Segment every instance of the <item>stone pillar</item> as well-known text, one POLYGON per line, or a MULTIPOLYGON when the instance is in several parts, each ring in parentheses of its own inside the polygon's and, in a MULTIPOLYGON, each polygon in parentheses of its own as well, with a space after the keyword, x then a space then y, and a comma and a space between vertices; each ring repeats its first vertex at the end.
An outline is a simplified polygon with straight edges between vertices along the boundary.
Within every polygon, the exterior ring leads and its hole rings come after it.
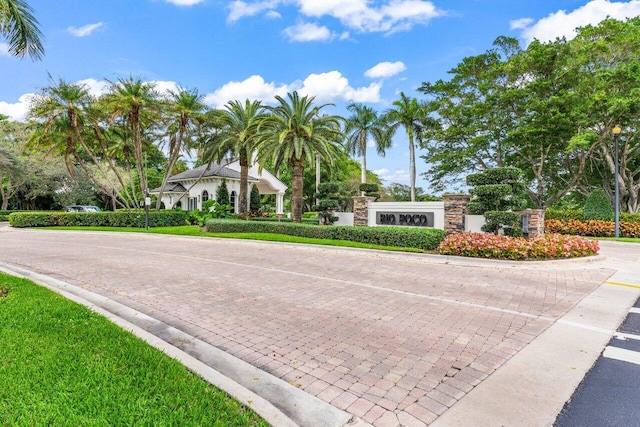
POLYGON ((531 209, 518 212, 523 215, 528 215, 528 232, 523 228, 524 236, 529 238, 533 237, 544 236, 544 223, 545 211, 538 209, 531 209))
POLYGON ((363 196, 357 196, 353 198, 354 202, 353 208, 354 218, 354 226, 368 226, 368 204, 376 199, 375 197, 363 196))
POLYGON ((465 231, 465 216, 467 213, 467 206, 472 196, 465 194, 448 194, 443 196, 444 202, 444 230, 446 234, 448 234, 465 231))

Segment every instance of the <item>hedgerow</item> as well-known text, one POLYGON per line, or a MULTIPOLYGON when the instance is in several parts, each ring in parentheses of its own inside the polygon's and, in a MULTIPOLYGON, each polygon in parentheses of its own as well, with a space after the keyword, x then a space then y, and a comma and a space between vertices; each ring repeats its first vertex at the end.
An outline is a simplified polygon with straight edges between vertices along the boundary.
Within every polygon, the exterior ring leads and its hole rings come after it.
MULTIPOLYGON (((570 220, 566 221, 558 220, 545 220, 545 230, 549 232, 570 235, 588 236, 599 237, 613 237, 615 234, 615 221, 590 220, 583 221, 575 220, 570 220)), ((633 238, 640 237, 640 222, 634 222, 620 221, 619 226, 619 233, 620 237, 629 237, 633 238)))
MULTIPOLYGON (((71 226, 98 226, 121 227, 145 227, 145 211, 135 210, 137 211, 97 212, 24 212, 13 213, 9 215, 10 226, 17 227, 71 226)), ((186 225, 187 212, 174 210, 162 210, 149 212, 149 226, 154 227, 186 225)))
MULTIPOLYGON (((581 221, 585 220, 584 213, 582 210, 565 210, 547 209, 545 212, 545 220, 563 220, 561 221, 577 220, 581 221)), ((619 215, 620 221, 635 223, 633 222, 640 223, 640 213, 633 213, 621 212, 619 215)))
POLYGON ((325 226, 311 225, 295 223, 279 222, 219 220, 211 220, 206 223, 206 231, 220 233, 273 233, 291 235, 300 237, 337 240, 343 240, 387 246, 417 248, 425 250, 434 250, 444 238, 444 231, 430 228, 380 227, 325 226))
POLYGON ((518 237, 517 238, 499 235, 468 232, 466 233, 457 233, 447 236, 437 249, 439 254, 497 259, 516 260, 557 259, 588 256, 597 254, 599 248, 598 242, 577 236, 569 236, 557 234, 547 234, 529 239, 518 237))

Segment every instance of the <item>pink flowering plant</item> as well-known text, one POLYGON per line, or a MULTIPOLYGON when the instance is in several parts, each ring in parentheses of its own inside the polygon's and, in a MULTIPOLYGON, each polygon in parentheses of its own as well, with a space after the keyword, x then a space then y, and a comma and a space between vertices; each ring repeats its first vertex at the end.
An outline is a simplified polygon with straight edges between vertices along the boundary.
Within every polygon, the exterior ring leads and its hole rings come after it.
POLYGON ((501 235, 468 232, 451 234, 442 241, 436 250, 443 255, 451 255, 512 260, 526 260, 559 259, 588 256, 597 254, 599 247, 598 242, 581 237, 556 234, 545 234, 544 236, 527 239, 520 237, 515 238, 501 235))

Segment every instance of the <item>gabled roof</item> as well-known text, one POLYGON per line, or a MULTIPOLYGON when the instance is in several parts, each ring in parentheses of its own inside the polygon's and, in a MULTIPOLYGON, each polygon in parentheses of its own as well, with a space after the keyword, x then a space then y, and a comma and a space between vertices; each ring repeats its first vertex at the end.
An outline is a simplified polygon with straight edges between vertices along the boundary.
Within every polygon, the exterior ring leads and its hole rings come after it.
MULTIPOLYGON (((211 164, 208 169, 206 164, 205 165, 189 170, 183 172, 173 176, 168 179, 168 182, 175 182, 194 179, 210 177, 221 177, 235 179, 240 179, 240 173, 223 165, 217 164, 211 164)), ((248 176, 249 181, 259 181, 256 177, 248 176)))
MULTIPOLYGON (((164 193, 183 193, 187 192, 186 188, 184 186, 179 183, 168 183, 165 187, 164 193)), ((149 193, 159 193, 160 191, 160 187, 157 188, 149 191, 151 192, 149 193)))

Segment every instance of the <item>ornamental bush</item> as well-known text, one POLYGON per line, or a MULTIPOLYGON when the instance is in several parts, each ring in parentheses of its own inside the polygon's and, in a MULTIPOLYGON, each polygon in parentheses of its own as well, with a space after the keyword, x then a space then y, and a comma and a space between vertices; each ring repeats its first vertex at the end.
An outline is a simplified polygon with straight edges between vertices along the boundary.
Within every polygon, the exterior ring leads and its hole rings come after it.
POLYGON ((547 234, 529 239, 520 237, 516 238, 490 234, 468 232, 448 235, 437 248, 438 252, 443 255, 450 255, 511 260, 525 260, 558 259, 596 255, 599 249, 598 242, 577 236, 568 236, 557 234, 547 234))
POLYGON ((350 241, 387 246, 419 248, 425 250, 434 250, 444 238, 444 230, 425 228, 393 227, 360 227, 344 226, 324 227, 320 226, 285 222, 245 221, 223 220, 211 220, 206 223, 206 231, 218 233, 273 233, 291 235, 300 237, 350 241))
MULTIPOLYGON (((56 226, 98 226, 121 227, 145 227, 145 212, 142 210, 132 210, 130 211, 104 212, 28 212, 12 213, 9 217, 10 225, 14 227, 33 227, 56 226)), ((149 227, 155 227, 186 225, 187 212, 175 210, 162 210, 160 211, 150 211, 149 216, 149 227)))
POLYGON ((595 189, 585 201, 584 216, 584 220, 595 220, 614 221, 614 209, 612 206, 611 202, 603 189, 595 189))
MULTIPOLYGON (((615 223, 612 221, 590 220, 583 221, 573 220, 564 221, 560 220, 549 220, 545 219, 545 230, 552 233, 556 233, 568 235, 574 235, 598 237, 614 237, 615 231, 615 223)), ((640 222, 636 222, 620 221, 620 237, 640 238, 640 222)))

